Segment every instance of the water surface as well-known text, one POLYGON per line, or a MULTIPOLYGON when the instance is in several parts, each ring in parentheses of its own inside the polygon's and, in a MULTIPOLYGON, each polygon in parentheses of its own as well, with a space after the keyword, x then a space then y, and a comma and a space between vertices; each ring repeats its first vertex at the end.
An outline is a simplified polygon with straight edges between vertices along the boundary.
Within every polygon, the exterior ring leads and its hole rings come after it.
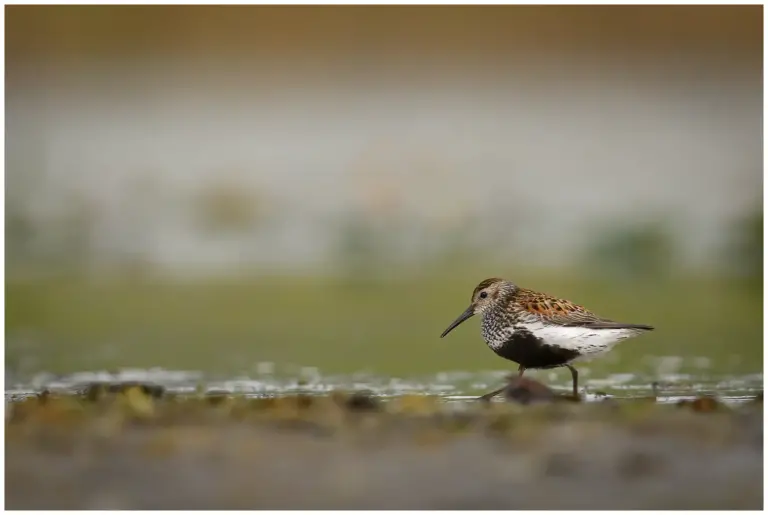
MULTIPOLYGON (((6 377, 6 400, 13 400, 45 390, 60 393, 73 393, 92 382, 147 382, 162 385, 170 392, 184 394, 220 392, 256 397, 300 393, 321 394, 336 390, 351 391, 366 391, 384 398, 409 394, 438 396, 448 401, 468 400, 499 387, 510 374, 508 370, 488 371, 449 371, 428 375, 409 377, 392 377, 365 373, 332 375, 324 375, 312 367, 305 367, 292 374, 276 371, 270 362, 258 365, 259 372, 246 376, 223 377, 190 370, 142 369, 123 369, 115 372, 101 371, 85 371, 61 376, 45 373, 41 373, 28 378, 6 377)), ((673 402, 702 395, 711 395, 729 403, 737 403, 750 399, 763 390, 763 374, 727 375, 703 373, 696 374, 673 373, 653 376, 626 373, 609 375, 605 377, 581 379, 580 390, 586 401, 598 400, 607 396, 618 398, 633 398, 652 395, 654 381, 658 384, 658 402, 673 402)), ((569 391, 571 382, 564 382, 557 374, 541 371, 530 375, 557 390, 569 391)))

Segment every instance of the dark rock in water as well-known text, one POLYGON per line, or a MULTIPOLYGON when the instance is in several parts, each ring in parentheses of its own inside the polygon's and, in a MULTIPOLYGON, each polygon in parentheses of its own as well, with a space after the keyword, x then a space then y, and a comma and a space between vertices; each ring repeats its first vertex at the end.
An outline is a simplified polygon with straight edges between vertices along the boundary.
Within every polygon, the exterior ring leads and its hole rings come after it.
POLYGON ((378 411, 380 408, 380 402, 369 393, 365 392, 356 392, 346 399, 345 404, 346 408, 351 411, 378 411))
POLYGON ((548 387, 542 383, 530 378, 525 377, 515 376, 510 379, 508 384, 503 391, 503 395, 506 400, 523 404, 528 404, 538 402, 551 402, 555 400, 555 393, 548 387))
POLYGON ((226 391, 221 391, 213 390, 206 393, 205 397, 208 403, 212 405, 218 405, 222 403, 231 396, 230 392, 226 391))

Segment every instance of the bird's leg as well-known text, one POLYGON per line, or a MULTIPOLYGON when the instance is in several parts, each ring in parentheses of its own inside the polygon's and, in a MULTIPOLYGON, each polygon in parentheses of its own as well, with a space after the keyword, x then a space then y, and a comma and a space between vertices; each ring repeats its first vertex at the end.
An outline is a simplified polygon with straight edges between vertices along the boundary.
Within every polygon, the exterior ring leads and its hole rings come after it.
MULTIPOLYGON (((489 400, 505 390, 506 386, 488 393, 476 399, 477 400, 489 400)), ((518 376, 521 377, 526 369, 521 364, 518 369, 518 376)))
POLYGON ((573 393, 574 397, 578 397, 578 373, 576 369, 570 365, 565 365, 570 371, 572 376, 573 384, 573 393))
POLYGON ((483 395, 477 398, 476 400, 481 400, 486 401, 491 399, 503 391, 506 387, 503 387, 483 395))

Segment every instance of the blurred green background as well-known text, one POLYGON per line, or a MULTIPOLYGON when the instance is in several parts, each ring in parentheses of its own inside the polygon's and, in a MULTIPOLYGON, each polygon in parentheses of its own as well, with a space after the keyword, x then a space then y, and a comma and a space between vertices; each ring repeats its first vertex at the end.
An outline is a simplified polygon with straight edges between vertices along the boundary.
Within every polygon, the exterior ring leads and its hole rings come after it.
MULTIPOLYGON (((453 275, 381 282, 363 279, 352 284, 336 280, 297 277, 251 278, 182 283, 129 280, 94 282, 68 278, 32 283, 8 282, 7 327, 10 334, 24 336, 16 347, 11 340, 6 352, 6 365, 19 365, 26 352, 33 352, 35 367, 55 372, 114 369, 125 367, 186 369, 235 374, 252 373, 252 365, 262 361, 315 366, 328 373, 370 372, 403 376, 449 370, 505 369, 505 365, 482 343, 476 321, 472 321, 449 339, 439 340, 439 333, 463 310, 480 271, 472 275, 462 270, 453 275)), ((507 267, 495 267, 507 277, 519 277, 520 283, 564 294, 614 318, 655 324, 657 332, 617 348, 612 359, 596 360, 587 366, 597 374, 654 370, 643 358, 649 356, 710 357, 712 373, 752 373, 762 371, 761 296, 744 293, 727 281, 710 278, 683 278, 661 284, 590 282, 563 275, 518 273, 507 267)))
POLYGON ((530 263, 495 262, 482 255, 464 260, 452 254, 424 265, 407 267, 385 262, 385 249, 377 249, 375 260, 357 250, 349 250, 347 272, 324 276, 289 274, 267 276, 245 271, 227 276, 172 280, 135 268, 105 277, 90 278, 75 269, 41 279, 9 279, 6 284, 6 325, 9 336, 5 365, 18 369, 64 372, 138 367, 198 370, 222 374, 253 374, 259 362, 314 366, 326 373, 368 372, 387 375, 406 376, 450 370, 498 370, 507 367, 482 343, 477 320, 472 320, 445 340, 437 336, 465 308, 474 285, 487 276, 500 275, 520 284, 573 299, 612 319, 653 324, 658 330, 618 347, 610 356, 587 364, 592 377, 622 372, 654 373, 657 363, 648 357, 682 356, 681 370, 721 374, 753 373, 762 371, 762 289, 761 282, 762 216, 758 214, 734 228, 735 244, 725 250, 721 273, 695 274, 671 269, 672 239, 641 237, 632 231, 613 232, 588 247, 580 264, 570 269, 537 269, 530 263))
POLYGON ((6 8, 6 370, 21 373, 160 367, 226 374, 253 374, 259 362, 317 367, 325 373, 369 372, 403 376, 450 370, 514 369, 485 348, 475 319, 441 341, 439 334, 467 305, 473 286, 495 275, 580 303, 607 318, 654 325, 658 329, 587 365, 593 377, 617 372, 654 371, 659 357, 681 356, 682 367, 731 374, 762 372, 762 12, 760 7, 512 7, 476 8, 76 7, 12 6, 6 8))

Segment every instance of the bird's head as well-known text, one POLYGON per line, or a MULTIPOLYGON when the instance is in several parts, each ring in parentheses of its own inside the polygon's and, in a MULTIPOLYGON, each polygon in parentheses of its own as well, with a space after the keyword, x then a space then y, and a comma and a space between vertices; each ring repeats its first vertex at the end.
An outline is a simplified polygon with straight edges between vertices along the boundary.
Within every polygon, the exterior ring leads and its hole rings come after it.
POLYGON ((445 336, 456 327, 466 320, 476 314, 481 314, 502 304, 517 288, 513 283, 500 278, 489 278, 479 283, 473 291, 469 307, 442 333, 441 338, 445 336))

